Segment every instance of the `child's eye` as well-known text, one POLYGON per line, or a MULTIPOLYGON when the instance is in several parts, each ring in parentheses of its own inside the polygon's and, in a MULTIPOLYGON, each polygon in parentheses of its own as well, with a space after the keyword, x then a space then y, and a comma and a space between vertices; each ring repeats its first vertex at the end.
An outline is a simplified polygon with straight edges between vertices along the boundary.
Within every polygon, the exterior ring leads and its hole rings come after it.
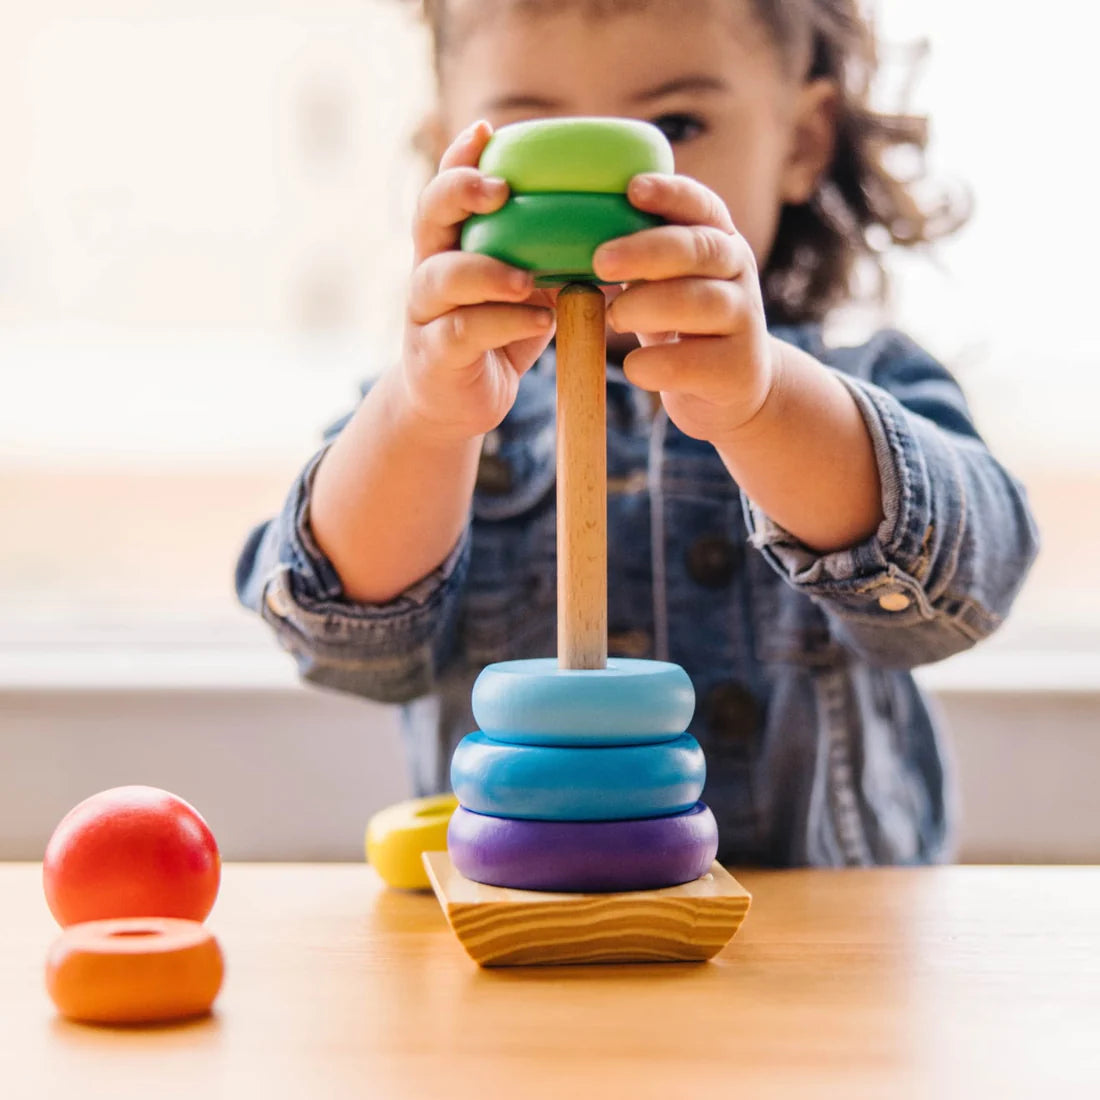
POLYGON ((690 140, 705 131, 705 124, 696 116, 685 113, 667 113, 652 120, 653 124, 661 129, 670 142, 674 144, 690 140))

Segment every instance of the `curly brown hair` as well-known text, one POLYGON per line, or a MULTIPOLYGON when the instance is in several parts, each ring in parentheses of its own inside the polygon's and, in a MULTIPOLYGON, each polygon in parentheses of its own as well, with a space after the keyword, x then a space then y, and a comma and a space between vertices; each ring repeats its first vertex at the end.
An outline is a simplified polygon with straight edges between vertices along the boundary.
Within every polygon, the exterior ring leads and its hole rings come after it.
MULTIPOLYGON (((932 243, 956 231, 969 217, 969 195, 945 190, 923 203, 916 193, 926 181, 927 118, 902 111, 890 112, 871 107, 871 85, 880 64, 873 26, 861 10, 860 0, 748 0, 755 15, 787 63, 801 65, 803 80, 831 79, 837 88, 836 145, 832 160, 809 203, 783 206, 773 247, 760 277, 768 318, 773 324, 823 320, 833 307, 861 296, 856 284, 857 271, 869 269, 875 275, 872 287, 861 294, 883 300, 889 287, 883 257, 889 246, 915 247, 932 243), (910 169, 903 173, 889 166, 901 150, 908 154, 910 169)), ((446 0, 417 0, 432 36, 433 59, 437 75, 452 40, 446 0)), ((644 8, 645 0, 587 0, 604 10, 644 8)))

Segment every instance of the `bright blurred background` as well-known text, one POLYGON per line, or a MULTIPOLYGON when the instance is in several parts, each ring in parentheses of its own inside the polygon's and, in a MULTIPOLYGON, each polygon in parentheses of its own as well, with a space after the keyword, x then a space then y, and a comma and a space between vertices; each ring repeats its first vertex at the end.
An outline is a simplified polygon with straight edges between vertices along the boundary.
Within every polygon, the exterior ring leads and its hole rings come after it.
MULTIPOLYGON (((61 692, 112 690, 125 711, 128 691, 291 690, 293 671, 266 628, 236 606, 230 581, 236 554, 250 525, 274 512, 325 425, 351 406, 361 380, 395 355, 409 253, 407 227, 423 171, 408 143, 429 96, 426 40, 408 5, 392 0, 40 0, 32 5, 0 0, 0 659, 0 707, 27 706, 0 728, 24 739, 0 744, 10 766, 32 759, 26 714, 42 716, 61 692)), ((943 691, 1025 689, 1064 703, 1100 690, 1100 432, 1096 431, 1100 346, 1093 318, 1099 231, 1093 214, 1096 156, 1082 106, 1092 99, 1093 36, 1059 33, 1057 50, 1039 52, 1032 20, 1000 19, 993 31, 988 4, 881 0, 875 7, 886 46, 881 99, 893 106, 904 91, 897 65, 920 39, 931 47, 909 102, 932 116, 932 170, 971 186, 977 204, 971 225, 932 257, 898 259, 894 321, 953 367, 995 452, 1028 485, 1044 537, 1044 551, 1012 618, 997 638, 927 675, 943 691)), ((1080 10, 1068 0, 1050 0, 1043 22, 1072 28, 1080 10)), ((71 769, 49 808, 83 789, 71 769)), ((0 838, 38 833, 1 819, 0 838)), ((389 733, 387 766, 399 774, 399 756, 389 733)), ((106 712, 103 730, 125 728, 106 712)))

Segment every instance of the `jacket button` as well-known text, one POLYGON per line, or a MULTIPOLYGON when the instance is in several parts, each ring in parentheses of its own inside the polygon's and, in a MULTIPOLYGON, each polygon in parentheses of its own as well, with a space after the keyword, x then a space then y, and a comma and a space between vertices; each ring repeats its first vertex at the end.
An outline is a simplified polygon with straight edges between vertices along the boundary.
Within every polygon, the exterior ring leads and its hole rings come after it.
POLYGON ((268 588, 264 597, 266 605, 275 616, 282 619, 288 618, 292 612, 293 608, 291 598, 285 589, 273 583, 268 588))
POLYGON ((745 685, 731 681, 716 685, 706 696, 703 711, 704 718, 709 731, 714 735, 729 743, 746 742, 758 732, 762 714, 760 704, 745 685))
POLYGON ((512 469, 509 463, 496 454, 483 454, 480 458, 476 480, 476 489, 490 495, 503 495, 511 490, 513 483, 512 469))
POLYGON ((884 610, 892 612, 897 612, 905 610, 910 604, 910 600, 903 592, 891 592, 885 594, 879 598, 878 603, 884 610))
POLYGON ((698 584, 712 588, 719 588, 729 584, 734 574, 738 555, 737 548, 729 539, 721 535, 705 535, 696 540, 686 551, 686 561, 689 574, 698 584))

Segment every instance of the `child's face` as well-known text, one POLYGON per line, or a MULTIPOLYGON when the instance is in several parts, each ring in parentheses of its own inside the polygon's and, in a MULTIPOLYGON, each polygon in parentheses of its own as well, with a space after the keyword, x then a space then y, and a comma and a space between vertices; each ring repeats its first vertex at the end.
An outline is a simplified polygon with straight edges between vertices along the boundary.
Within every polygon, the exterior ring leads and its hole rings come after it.
POLYGON ((485 117, 495 126, 535 117, 585 115, 635 117, 656 123, 672 141, 678 172, 694 177, 722 197, 762 268, 773 243, 781 205, 807 201, 832 151, 831 96, 791 76, 765 29, 754 19, 749 0, 656 0, 598 17, 584 0, 517 4, 510 0, 450 0, 449 12, 457 35, 443 59, 439 139, 444 145, 471 121, 485 117))

